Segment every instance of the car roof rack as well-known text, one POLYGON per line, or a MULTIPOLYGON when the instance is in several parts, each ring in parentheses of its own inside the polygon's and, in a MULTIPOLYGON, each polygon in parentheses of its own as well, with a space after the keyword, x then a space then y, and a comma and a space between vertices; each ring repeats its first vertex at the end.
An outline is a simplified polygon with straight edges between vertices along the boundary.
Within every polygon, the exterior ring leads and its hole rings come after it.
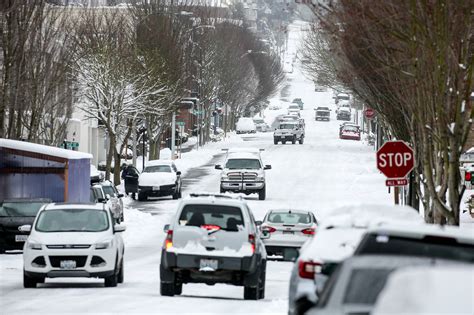
POLYGON ((242 199, 244 198, 240 195, 234 195, 215 193, 211 193, 204 192, 200 193, 190 193, 189 196, 190 197, 194 198, 205 197, 221 198, 226 199, 242 199))

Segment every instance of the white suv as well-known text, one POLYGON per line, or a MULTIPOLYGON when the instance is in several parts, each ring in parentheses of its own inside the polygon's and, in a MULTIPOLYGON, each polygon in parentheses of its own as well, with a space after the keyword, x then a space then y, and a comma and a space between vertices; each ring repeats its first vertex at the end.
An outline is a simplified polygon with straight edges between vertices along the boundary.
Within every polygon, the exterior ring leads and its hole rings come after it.
POLYGON ((23 254, 24 264, 24 288, 34 288, 39 283, 44 283, 45 278, 66 277, 85 277, 104 278, 106 287, 114 287, 119 283, 123 282, 124 271, 123 264, 124 244, 119 232, 123 232, 125 227, 114 223, 111 213, 104 204, 73 204, 62 203, 58 204, 49 204, 40 209, 32 226, 28 225, 21 226, 19 229, 26 232, 31 232, 24 246, 23 254))
POLYGON ((266 267, 266 251, 252 213, 243 199, 239 198, 233 198, 228 195, 200 194, 191 194, 189 198, 183 200, 170 224, 165 226, 166 237, 162 248, 160 271, 160 289, 161 295, 170 296, 181 294, 183 284, 190 283, 204 283, 210 285, 217 283, 225 283, 244 287, 244 299, 256 300, 264 298, 266 267))

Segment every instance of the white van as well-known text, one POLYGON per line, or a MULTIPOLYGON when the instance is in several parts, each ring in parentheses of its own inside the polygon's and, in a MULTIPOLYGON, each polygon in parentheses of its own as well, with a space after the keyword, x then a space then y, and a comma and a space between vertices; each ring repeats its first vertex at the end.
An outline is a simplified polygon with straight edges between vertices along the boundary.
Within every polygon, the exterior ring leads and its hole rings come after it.
POLYGON ((252 118, 247 117, 243 117, 239 119, 236 125, 236 130, 237 134, 254 133, 256 133, 256 126, 252 118))

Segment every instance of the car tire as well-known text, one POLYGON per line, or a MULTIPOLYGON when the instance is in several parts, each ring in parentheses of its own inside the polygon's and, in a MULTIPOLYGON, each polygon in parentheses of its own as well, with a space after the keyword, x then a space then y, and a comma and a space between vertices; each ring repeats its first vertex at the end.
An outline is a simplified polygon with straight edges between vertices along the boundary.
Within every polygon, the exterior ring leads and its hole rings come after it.
POLYGON ((5 253, 5 249, 1 248, 0 249, 0 254, 4 254, 5 253))
POLYGON ((114 271, 112 275, 104 278, 104 286, 107 287, 116 287, 118 282, 118 275, 119 273, 117 271, 117 261, 116 264, 114 271))
POLYGON ((286 141, 282 141, 282 144, 285 145, 286 143, 286 141))
POLYGON ((274 144, 277 145, 278 143, 278 141, 276 140, 274 140, 274 144))
POLYGON ((123 283, 124 281, 124 267, 123 258, 122 256, 122 261, 120 266, 120 270, 118 275, 117 278, 118 276, 117 282, 119 283, 123 283))
POLYGON ((258 287, 249 287, 245 286, 244 289, 244 300, 258 300, 259 296, 259 292, 258 287))
POLYGON ((304 137, 302 136, 299 140, 299 144, 303 144, 304 142, 304 137))
POLYGON ((292 144, 295 144, 296 142, 296 135, 292 140, 292 144))
POLYGON ((43 282, 37 280, 39 279, 35 278, 34 278, 27 275, 25 271, 24 270, 23 279, 23 287, 26 288, 36 288, 38 283, 43 283, 44 281, 43 279, 43 282))
POLYGON ((138 193, 138 201, 146 201, 147 199, 147 198, 146 194, 142 193, 138 193))
POLYGON ((266 198, 266 189, 265 187, 259 191, 258 194, 259 196, 259 200, 265 200, 266 198))
POLYGON ((179 198, 179 192, 175 192, 172 196, 173 199, 176 200, 179 198))
POLYGON ((177 284, 179 283, 175 283, 174 290, 174 294, 177 295, 181 295, 182 293, 183 284, 181 283, 177 284))
POLYGON ((265 297, 265 292, 266 274, 266 261, 263 261, 262 265, 261 278, 259 284, 259 299, 264 299, 265 297))
POLYGON ((174 282, 168 283, 170 282, 164 282, 160 281, 160 294, 163 296, 174 296, 175 294, 175 289, 176 287, 174 282))
POLYGON ((220 193, 223 194, 226 192, 224 189, 220 188, 220 193))

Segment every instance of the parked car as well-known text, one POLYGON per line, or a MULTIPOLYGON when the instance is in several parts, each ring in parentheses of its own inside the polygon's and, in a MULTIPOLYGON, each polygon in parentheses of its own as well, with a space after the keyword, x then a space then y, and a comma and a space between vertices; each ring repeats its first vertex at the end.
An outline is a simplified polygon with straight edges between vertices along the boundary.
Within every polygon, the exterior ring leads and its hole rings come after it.
POLYGON ((269 130, 269 128, 268 126, 262 118, 254 118, 253 121, 256 127, 256 130, 260 132, 265 132, 269 130))
POLYGON ((341 139, 355 140, 360 141, 361 137, 360 129, 358 127, 351 125, 344 125, 340 131, 339 136, 340 140, 341 139))
POLYGON ((320 298, 314 307, 307 312, 308 315, 323 315, 370 314, 379 295, 385 285, 390 274, 396 270, 407 267, 416 266, 425 268, 435 266, 451 266, 455 264, 462 267, 464 265, 448 261, 426 258, 405 256, 381 255, 373 255, 369 256, 356 256, 349 258, 343 262, 331 276, 321 294, 320 298))
POLYGON ((215 169, 221 170, 220 189, 220 193, 231 192, 248 194, 257 193, 260 200, 265 200, 266 196, 266 189, 265 170, 271 169, 271 165, 264 165, 261 158, 259 151, 239 152, 234 151, 228 153, 223 165, 215 165, 215 169))
POLYGON ((282 256, 284 260, 292 260, 296 259, 300 248, 305 242, 315 235, 317 226, 317 221, 313 213, 309 211, 286 209, 281 210, 269 210, 265 216, 262 224, 260 228, 261 233, 261 237, 265 245, 268 256, 282 256))
POLYGON ((256 133, 257 130, 254 122, 252 118, 244 117, 240 117, 236 125, 236 132, 237 134, 256 133))
POLYGON ((19 231, 19 227, 26 224, 32 224, 40 208, 46 204, 52 201, 48 199, 9 199, 0 203, 0 254, 4 253, 7 250, 19 250, 23 249, 24 243, 27 239, 29 233, 19 231))
POLYGON ((139 175, 138 182, 138 201, 144 201, 151 197, 171 196, 175 199, 181 198, 181 192, 182 186, 181 173, 172 160, 151 160, 153 161, 148 161, 143 172, 139 175))
POLYGON ((293 103, 289 105, 288 110, 288 115, 295 115, 300 116, 300 108, 298 104, 295 104, 293 103))
POLYGON ((367 229, 374 225, 390 222, 413 222, 413 224, 424 224, 424 220, 413 208, 402 206, 363 205, 359 206, 347 206, 336 209, 318 225, 316 236, 312 238, 301 247, 299 256, 292 269, 289 287, 289 315, 300 314, 314 305, 318 298, 318 294, 323 288, 328 278, 340 262, 352 255, 367 229))
POLYGON ((118 224, 122 221, 123 211, 123 206, 121 211, 119 208, 119 205, 115 204, 118 202, 115 197, 111 197, 111 196, 105 193, 104 187, 100 184, 93 184, 90 189, 90 202, 98 204, 105 204, 106 208, 111 212, 114 219, 118 224))
POLYGON ((294 98, 292 102, 293 103, 297 104, 299 106, 300 110, 303 110, 304 108, 304 103, 301 98, 294 98))
POLYGON ((160 295, 171 296, 181 294, 183 284, 192 283, 204 283, 210 285, 221 283, 244 286, 244 299, 249 300, 263 299, 265 294, 266 266, 267 257, 264 245, 260 238, 257 224, 252 213, 244 200, 240 198, 233 198, 228 195, 198 194, 193 194, 182 200, 175 215, 170 224, 165 225, 164 231, 167 235, 162 247, 160 269, 160 295))
POLYGON ((286 144, 287 141, 291 141, 294 145, 297 141, 301 144, 305 143, 304 142, 305 134, 304 127, 299 122, 289 121, 284 121, 280 123, 280 124, 278 129, 274 131, 274 135, 273 136, 275 145, 279 143, 286 144))
POLYGON ((112 212, 113 216, 120 224, 124 219, 124 214, 123 199, 124 195, 120 193, 111 181, 105 181, 100 183, 104 192, 106 199, 110 201, 110 209, 112 212))
POLYGON ((23 225, 20 229, 26 233, 30 232, 30 236, 24 246, 24 271, 23 284, 25 288, 35 288, 38 283, 44 283, 45 278, 68 277, 82 277, 103 278, 106 287, 115 287, 124 280, 124 266, 123 262, 124 244, 119 232, 124 232, 125 226, 115 224, 111 213, 104 204, 48 204, 39 211, 33 225, 23 225))
POLYGON ((344 107, 340 107, 337 111, 337 120, 343 120, 350 121, 351 119, 351 113, 350 108, 344 107))
POLYGON ((97 183, 104 180, 105 177, 104 173, 98 170, 97 169, 92 163, 90 166, 90 172, 91 184, 96 183, 97 183))
POLYGON ((349 102, 350 100, 350 95, 346 93, 339 93, 335 96, 335 100, 336 104, 337 104, 342 101, 344 101, 349 102))
POLYGON ((474 303, 473 299, 474 285, 473 277, 474 273, 474 267, 470 266, 459 266, 414 267, 402 268, 392 273, 389 277, 386 284, 378 297, 374 308, 371 314, 375 315, 396 314, 467 314, 474 314, 474 303), (453 297, 448 299, 447 294, 453 297))

